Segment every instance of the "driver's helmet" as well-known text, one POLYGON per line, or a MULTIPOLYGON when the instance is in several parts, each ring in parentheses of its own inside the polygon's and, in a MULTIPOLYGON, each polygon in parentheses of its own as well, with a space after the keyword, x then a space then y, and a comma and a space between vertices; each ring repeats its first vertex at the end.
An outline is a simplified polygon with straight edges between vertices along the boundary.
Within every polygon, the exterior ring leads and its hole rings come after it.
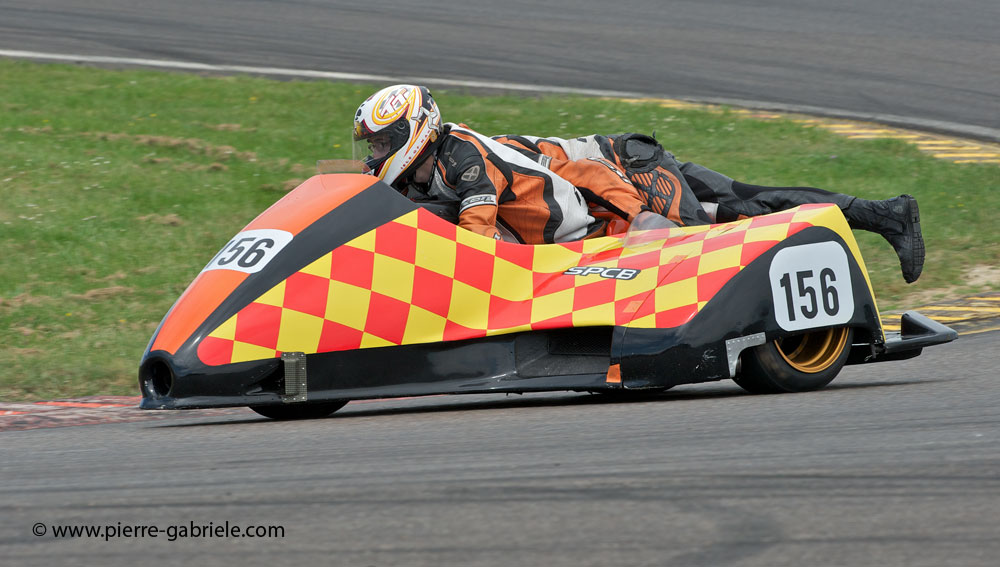
POLYGON ((376 176, 391 185, 406 181, 416 168, 435 150, 442 131, 440 111, 426 87, 412 85, 394 85, 376 92, 361 104, 355 115, 353 135, 353 158, 363 162, 365 172, 376 176))

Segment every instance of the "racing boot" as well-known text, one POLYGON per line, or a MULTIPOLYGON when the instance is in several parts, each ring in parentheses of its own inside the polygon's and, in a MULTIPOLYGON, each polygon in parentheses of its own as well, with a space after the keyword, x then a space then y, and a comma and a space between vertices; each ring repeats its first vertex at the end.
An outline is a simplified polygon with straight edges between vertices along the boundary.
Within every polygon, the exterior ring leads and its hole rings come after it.
POLYGON ((852 228, 862 229, 880 234, 893 246, 899 258, 904 279, 908 284, 916 281, 921 273, 925 257, 925 248, 921 232, 917 202, 913 196, 905 194, 888 200, 873 201, 857 198, 843 211, 852 228))

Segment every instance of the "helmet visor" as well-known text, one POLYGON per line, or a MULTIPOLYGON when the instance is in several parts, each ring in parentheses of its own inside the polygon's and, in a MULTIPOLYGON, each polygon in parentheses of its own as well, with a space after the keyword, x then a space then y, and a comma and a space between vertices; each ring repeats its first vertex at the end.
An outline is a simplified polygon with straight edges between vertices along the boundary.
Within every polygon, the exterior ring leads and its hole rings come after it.
POLYGON ((358 136, 356 127, 352 151, 353 159, 363 164, 362 172, 384 178, 384 172, 400 150, 406 143, 408 139, 409 126, 406 121, 402 120, 386 128, 358 136))

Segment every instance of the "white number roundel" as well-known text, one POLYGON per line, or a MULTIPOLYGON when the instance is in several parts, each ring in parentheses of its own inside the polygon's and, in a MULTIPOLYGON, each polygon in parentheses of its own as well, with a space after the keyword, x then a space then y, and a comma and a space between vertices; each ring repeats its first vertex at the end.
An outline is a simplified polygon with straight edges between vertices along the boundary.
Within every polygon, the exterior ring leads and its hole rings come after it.
POLYGON ((293 235, 287 231, 272 229, 257 229, 244 231, 236 235, 213 259, 202 271, 224 269, 252 273, 260 272, 292 239, 293 235))
POLYGON ((791 247, 780 250, 774 257, 770 265, 769 276, 775 316, 779 326, 786 331, 794 331, 825 326, 843 324, 849 321, 854 313, 853 291, 847 254, 843 247, 835 242, 822 242, 791 247))

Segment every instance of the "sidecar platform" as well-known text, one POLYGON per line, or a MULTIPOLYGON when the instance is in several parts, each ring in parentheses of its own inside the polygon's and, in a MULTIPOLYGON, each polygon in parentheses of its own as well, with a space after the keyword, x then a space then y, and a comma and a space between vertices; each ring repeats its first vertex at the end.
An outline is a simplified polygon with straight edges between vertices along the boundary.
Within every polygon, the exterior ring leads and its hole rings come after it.
POLYGON ((870 349, 866 346, 859 352, 852 352, 848 364, 894 361, 913 358, 921 354, 922 348, 954 341, 958 336, 958 332, 916 311, 907 311, 901 315, 900 324, 900 331, 889 331, 885 332, 886 339, 881 351, 874 356, 870 349))

